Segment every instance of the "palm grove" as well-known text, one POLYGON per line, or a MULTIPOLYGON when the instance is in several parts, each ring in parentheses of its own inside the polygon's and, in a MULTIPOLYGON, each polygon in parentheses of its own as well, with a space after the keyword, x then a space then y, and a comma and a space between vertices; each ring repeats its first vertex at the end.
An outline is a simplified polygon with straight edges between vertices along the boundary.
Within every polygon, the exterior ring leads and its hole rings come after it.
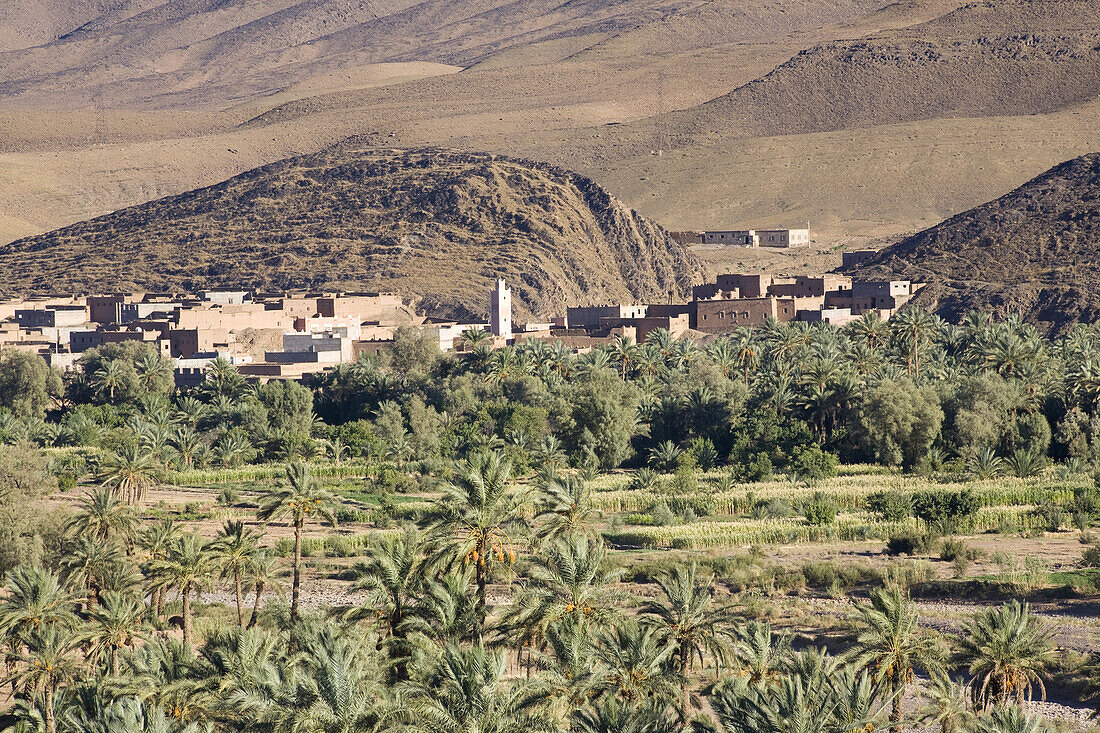
POLYGON ((915 309, 886 323, 869 316, 843 329, 779 323, 698 344, 658 330, 641 345, 626 339, 578 356, 545 341, 492 350, 475 331, 462 355, 442 355, 416 330, 402 330, 388 353, 335 369, 312 384, 249 384, 227 363, 214 362, 202 387, 184 392, 173 390, 171 364, 133 343, 88 351, 73 374, 58 376, 35 355, 0 354, 0 433, 5 443, 0 481, 0 565, 6 581, 0 612, 12 730, 358 730, 799 731, 897 730, 923 715, 945 730, 1033 730, 1038 724, 1015 705, 1043 690, 1044 670, 1052 658, 1052 631, 1024 605, 1012 604, 978 613, 953 642, 920 630, 915 607, 899 587, 877 589, 861 607, 844 652, 792 647, 787 638, 734 612, 711 575, 692 565, 673 567, 654 579, 655 593, 638 608, 616 604, 618 579, 585 483, 604 470, 635 467, 642 481, 673 471, 687 491, 692 472, 721 466, 733 482, 784 471, 812 482, 835 471, 837 462, 877 462, 916 472, 1032 475, 1052 459, 1084 471, 1099 451, 1097 331, 1087 326, 1052 342, 1017 320, 996 323, 976 313, 956 327, 915 309), (345 462, 358 462, 372 485, 397 493, 416 483, 434 489, 431 506, 405 526, 380 531, 351 573, 364 601, 320 610, 302 604, 303 528, 339 519, 340 505, 315 474, 345 462), (258 497, 256 522, 229 521, 209 540, 140 513, 147 492, 190 470, 276 463, 280 480, 258 497), (195 633, 192 604, 197 592, 224 587, 232 597, 230 621, 195 633), (81 483, 92 485, 76 511, 28 511, 31 501, 81 483), (285 527, 291 538, 289 579, 265 539, 263 527, 285 527), (261 601, 289 584, 290 605, 261 601))

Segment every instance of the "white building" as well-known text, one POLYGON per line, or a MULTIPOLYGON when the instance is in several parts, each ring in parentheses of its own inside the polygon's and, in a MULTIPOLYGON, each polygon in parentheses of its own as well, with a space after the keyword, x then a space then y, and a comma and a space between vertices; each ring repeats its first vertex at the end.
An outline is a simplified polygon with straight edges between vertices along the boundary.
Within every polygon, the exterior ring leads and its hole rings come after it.
POLYGON ((506 286, 503 278, 498 278, 496 286, 491 295, 490 310, 490 330, 493 336, 509 339, 513 337, 511 313, 511 291, 506 286))

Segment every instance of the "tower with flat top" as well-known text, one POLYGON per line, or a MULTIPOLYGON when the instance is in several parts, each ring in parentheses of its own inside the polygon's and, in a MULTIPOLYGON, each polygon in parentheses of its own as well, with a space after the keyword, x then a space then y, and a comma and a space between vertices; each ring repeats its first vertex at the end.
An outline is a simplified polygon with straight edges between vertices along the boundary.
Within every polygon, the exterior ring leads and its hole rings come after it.
POLYGON ((496 286, 491 295, 490 310, 490 328, 493 336, 508 339, 512 337, 511 303, 511 291, 506 286, 504 278, 497 278, 496 286))

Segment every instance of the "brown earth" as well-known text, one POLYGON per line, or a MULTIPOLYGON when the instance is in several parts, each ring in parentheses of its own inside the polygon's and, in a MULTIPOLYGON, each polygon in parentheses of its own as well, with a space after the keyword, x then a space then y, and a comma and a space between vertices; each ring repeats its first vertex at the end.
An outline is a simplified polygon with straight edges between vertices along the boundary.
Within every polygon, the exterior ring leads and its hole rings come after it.
POLYGON ((349 136, 367 134, 378 144, 409 149, 427 145, 495 152, 567 166, 597 181, 630 206, 671 228, 811 223, 824 249, 857 237, 883 238, 916 231, 1007 191, 1062 160, 1100 148, 1097 55, 1100 40, 1094 2, 1087 0, 901 0, 651 0, 507 3, 502 0, 339 0, 96 0, 32 0, 0 9, 0 148, 0 241, 34 234, 148 200, 216 183, 265 163, 324 149, 349 136))
POLYGON ((1095 288, 1100 279, 1100 152, 1066 161, 1001 198, 968 211, 880 251, 877 258, 850 271, 866 278, 891 276, 930 283, 914 301, 955 321, 973 309, 1001 315, 1018 314, 1047 331, 1062 334, 1079 322, 1094 322, 1100 315, 1100 297, 1095 288))
POLYGON ((174 291, 210 288, 381 290, 415 298, 428 313, 465 318, 485 316, 489 291, 496 277, 507 277, 515 296, 515 314, 521 318, 559 314, 569 304, 684 297, 703 275, 698 260, 657 225, 631 211, 588 178, 552 166, 490 155, 430 149, 384 150, 348 142, 326 151, 277 162, 208 188, 158 200, 0 247, 0 289, 7 292, 107 292, 122 289, 174 291))

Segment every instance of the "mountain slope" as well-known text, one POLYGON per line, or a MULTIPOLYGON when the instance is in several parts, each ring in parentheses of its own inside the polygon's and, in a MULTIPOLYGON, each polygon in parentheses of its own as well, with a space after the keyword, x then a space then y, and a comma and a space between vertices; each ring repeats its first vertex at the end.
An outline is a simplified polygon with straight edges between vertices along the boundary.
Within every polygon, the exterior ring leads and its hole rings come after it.
POLYGON ((896 277, 931 283, 915 301, 955 321, 970 310, 990 311, 1002 316, 1016 313, 1052 332, 1064 332, 1076 323, 1100 320, 1100 152, 1069 160, 996 200, 963 213, 881 251, 875 260, 850 269, 851 274, 863 277, 896 277))
POLYGON ((628 209, 587 178, 551 166, 487 155, 435 150, 377 150, 348 143, 332 149, 271 164, 210 187, 159 200, 0 247, 0 289, 7 292, 108 291, 119 289, 191 290, 236 287, 263 290, 340 288, 390 291, 421 299, 423 307, 439 315, 484 316, 487 292, 496 276, 507 277, 515 293, 517 315, 521 318, 559 313, 566 304, 666 298, 670 291, 683 296, 702 274, 697 261, 655 224, 628 209))

